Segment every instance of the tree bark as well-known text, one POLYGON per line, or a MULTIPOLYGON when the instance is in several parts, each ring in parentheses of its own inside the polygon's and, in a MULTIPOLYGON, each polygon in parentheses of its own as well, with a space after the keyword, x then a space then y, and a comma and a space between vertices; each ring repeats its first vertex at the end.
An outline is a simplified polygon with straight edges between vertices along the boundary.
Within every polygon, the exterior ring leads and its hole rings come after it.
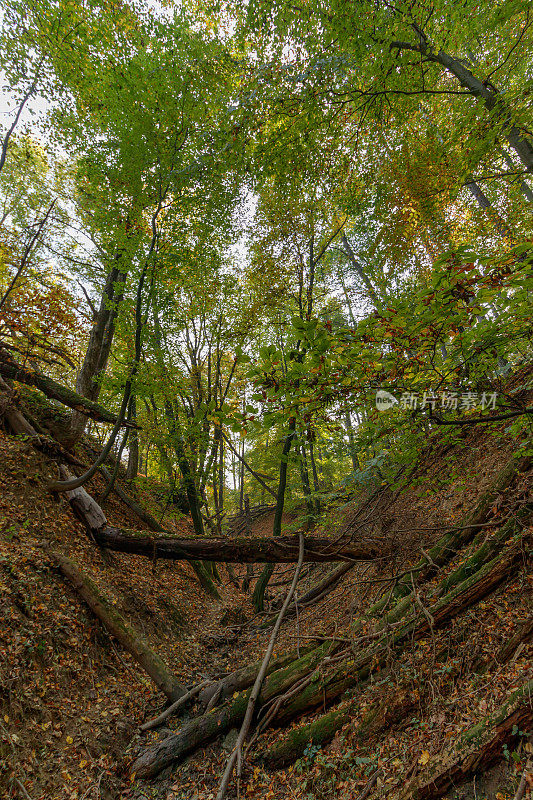
MULTIPOLYGON (((287 478, 289 454, 295 433, 296 423, 296 419, 292 418, 289 423, 289 429, 285 439, 281 457, 278 488, 276 506, 273 527, 273 537, 280 536, 285 497, 287 478)), ((264 600, 266 589, 274 568, 272 564, 268 564, 261 573, 254 588, 252 596, 252 601, 255 611, 260 612, 264 610, 264 600)))
MULTIPOLYGON (((357 713, 360 700, 357 696, 339 708, 321 716, 313 722, 294 729, 283 739, 259 755, 259 760, 270 770, 282 769, 302 756, 309 744, 322 745, 332 740, 337 732, 352 720, 357 713)), ((411 695, 395 694, 373 704, 363 712, 360 722, 351 734, 355 743, 366 744, 370 737, 380 733, 405 717, 416 704, 411 695)))
POLYGON ((464 733, 460 735, 458 744, 459 754, 450 766, 441 769, 428 776, 433 767, 431 762, 422 777, 418 776, 400 793, 401 800, 431 800, 442 797, 455 786, 467 780, 476 772, 488 769, 493 764, 502 759, 502 746, 519 739, 520 731, 529 730, 533 721, 533 681, 530 680, 512 694, 509 698, 498 710, 464 733))
MULTIPOLYGON (((132 766, 132 772, 139 777, 153 777, 166 767, 193 752, 199 747, 241 723, 247 707, 251 690, 241 693, 220 708, 192 720, 184 725, 177 734, 171 735, 154 747, 149 748, 136 759, 132 766)), ((263 684, 259 699, 262 704, 289 688, 298 679, 305 676, 319 664, 331 649, 331 643, 324 643, 322 646, 284 668, 274 671, 263 684)))
MULTIPOLYGON (((233 672, 220 680, 212 683, 200 692, 199 703, 205 710, 216 693, 218 694, 217 705, 221 705, 226 699, 243 690, 249 688, 253 684, 261 666, 262 660, 253 663, 233 672)), ((306 647, 299 650, 292 650, 273 659, 269 663, 266 675, 268 675, 291 664, 321 644, 321 640, 318 638, 306 647)))
POLYGON ((177 700, 184 695, 185 691, 160 658, 124 620, 113 605, 104 597, 94 583, 80 572, 76 565, 70 559, 55 551, 50 551, 51 555, 57 563, 61 571, 69 580, 76 591, 109 631, 133 657, 152 679, 158 688, 173 702, 177 700))
MULTIPOLYGON (((101 546, 114 551, 173 560, 190 560, 199 559, 235 563, 295 563, 298 559, 298 535, 270 538, 253 538, 199 537, 155 536, 145 533, 107 526, 92 532, 96 542, 101 546)), ((384 555, 384 548, 377 543, 332 542, 326 538, 307 537, 304 556, 305 562, 362 561, 373 560, 384 555)))
POLYGON ((115 424, 117 420, 117 416, 100 405, 80 395, 67 387, 62 386, 52 379, 40 373, 28 369, 17 364, 7 357, 5 353, 0 352, 0 374, 5 378, 13 380, 26 385, 33 386, 42 391, 45 396, 51 399, 56 400, 69 407, 76 410, 82 415, 98 422, 103 422, 115 424))
MULTIPOLYGON (((352 652, 326 673, 316 668, 336 649, 332 643, 322 645, 284 670, 277 670, 264 682, 260 700, 262 704, 285 693, 301 678, 309 678, 304 688, 281 705, 275 718, 278 724, 283 724, 319 706, 326 705, 340 696, 346 691, 366 681, 374 670, 384 665, 391 654, 398 654, 408 643, 426 637, 432 626, 439 629, 469 607, 485 597, 507 579, 522 558, 522 537, 517 537, 511 546, 506 547, 503 554, 482 566, 475 575, 461 582, 428 608, 428 614, 419 614, 413 618, 406 612, 406 621, 390 635, 386 632, 376 644, 364 650, 359 657, 354 659, 352 652)), ((247 693, 218 710, 191 721, 178 734, 168 737, 161 743, 143 753, 133 765, 133 771, 143 777, 153 776, 170 764, 182 758, 204 743, 238 724, 245 713, 247 693)))
MULTIPOLYGON (((128 460, 126 474, 128 480, 133 481, 137 476, 139 469, 139 440, 137 431, 133 430, 129 435, 128 448, 128 460)), ((136 397, 133 392, 130 398, 128 417, 128 421, 135 424, 137 416, 137 406, 136 397)))
MULTIPOLYGON (((120 251, 116 258, 117 264, 109 271, 97 315, 90 333, 89 340, 83 363, 76 381, 76 390, 78 394, 84 396, 93 401, 98 399, 101 387, 100 380, 105 371, 113 339, 116 321, 123 295, 126 278, 126 268, 120 269, 119 265, 124 256, 124 252, 120 251)), ((85 430, 86 422, 86 417, 75 410, 71 419, 67 442, 72 446, 77 443, 85 430)))

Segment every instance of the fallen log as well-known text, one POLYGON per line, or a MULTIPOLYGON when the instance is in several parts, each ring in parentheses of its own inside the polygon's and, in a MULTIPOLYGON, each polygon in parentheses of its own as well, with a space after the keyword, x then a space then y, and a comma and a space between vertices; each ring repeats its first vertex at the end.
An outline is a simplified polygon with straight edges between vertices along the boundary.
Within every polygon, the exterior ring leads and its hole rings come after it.
MULTIPOLYGON (((115 551, 173 560, 186 560, 199 559, 220 562, 245 563, 291 563, 298 561, 298 536, 288 536, 260 538, 241 538, 229 539, 225 537, 202 538, 198 537, 155 536, 135 531, 107 526, 93 532, 95 539, 101 546, 115 551)), ((307 537, 305 545, 304 562, 322 562, 343 561, 347 562, 372 560, 384 556, 384 548, 375 542, 333 542, 327 538, 307 537)))
POLYGON ((480 497, 473 510, 469 512, 459 525, 445 533, 427 552, 423 557, 396 585, 393 591, 393 597, 399 598, 411 593, 414 579, 419 583, 427 580, 454 557, 457 552, 471 542, 487 518, 492 507, 502 492, 508 488, 518 473, 527 471, 533 463, 533 456, 513 455, 492 481, 490 486, 480 497))
POLYGON ((173 702, 181 698, 186 692, 161 659, 145 642, 140 635, 129 626, 111 603, 105 598, 97 587, 88 577, 84 576, 75 564, 64 555, 56 551, 49 551, 64 576, 69 580, 76 591, 107 629, 133 657, 152 679, 156 686, 173 702))
POLYGON ((433 629, 441 628, 468 608, 487 596, 506 580, 523 557, 522 540, 519 536, 513 544, 506 548, 505 552, 481 567, 475 574, 452 589, 443 597, 428 607, 426 615, 418 612, 417 616, 409 618, 389 635, 385 633, 376 645, 363 652, 358 658, 345 660, 322 680, 314 680, 298 695, 282 705, 276 718, 278 724, 282 724, 314 708, 330 703, 338 698, 346 691, 366 681, 375 670, 383 667, 391 656, 399 654, 408 642, 414 642, 425 636, 433 629))
MULTIPOLYGON (((437 570, 451 560, 459 549, 467 545, 479 532, 495 500, 512 482, 518 473, 526 471, 533 462, 531 457, 514 455, 493 480, 490 487, 482 494, 473 510, 469 512, 457 528, 447 531, 424 555, 422 559, 398 580, 392 592, 392 597, 398 601, 394 611, 389 613, 389 623, 394 621, 403 614, 410 603, 414 585, 418 585, 431 578, 437 570), (402 603, 402 598, 406 598, 406 602, 402 603)), ((319 601, 337 586, 344 576, 351 568, 351 564, 342 564, 333 570, 298 600, 298 611, 303 610, 319 601)), ((365 617, 376 617, 383 613, 387 603, 387 598, 383 598, 373 604, 365 617)), ((287 610, 286 618, 296 615, 296 605, 287 610)))
MULTIPOLYGON (((281 768, 302 755, 307 743, 321 744, 332 738, 336 731, 349 721, 351 709, 352 717, 356 706, 354 700, 338 709, 334 710, 311 723, 301 726, 293 731, 266 754, 263 759, 270 768, 281 768)), ((449 590, 460 584, 466 584, 467 579, 475 574, 485 564, 489 561, 492 555, 500 549, 518 527, 516 520, 510 520, 496 533, 476 551, 456 570, 442 580, 434 594, 438 597, 444 595, 444 589, 449 590)), ((413 606, 411 597, 398 604, 396 608, 381 620, 380 627, 384 629, 391 624, 397 623, 413 606)), ((520 629, 516 636, 521 640, 529 634, 530 628, 533 632, 533 624, 530 619, 520 629)), ((432 606, 428 608, 429 617, 434 621, 432 606)))
MULTIPOLYGON (((170 735, 153 747, 146 749, 135 761, 132 766, 132 773, 139 777, 153 777, 167 766, 182 759, 204 744, 242 723, 251 691, 248 690, 231 699, 228 703, 188 722, 176 734, 170 735)), ((268 677, 263 684, 259 698, 259 704, 263 704, 280 693, 290 688, 294 682, 306 676, 328 657, 333 648, 331 642, 326 642, 318 648, 284 668, 276 671, 268 677)))
MULTIPOLYGON (((65 494, 75 514, 84 524, 92 541, 98 544, 98 532, 106 529, 107 519, 99 504, 87 493, 83 487, 65 491, 65 494)), ((197 576, 202 587, 215 599, 221 599, 218 591, 204 564, 199 561, 191 559, 190 563, 197 576)), ((163 530, 157 521, 129 498, 125 493, 121 493, 128 499, 127 505, 138 514, 135 505, 142 513, 143 521, 158 532, 163 530)), ((63 465, 59 469, 62 480, 68 480, 73 477, 63 465)), ((105 468, 101 468, 105 475, 110 475, 105 468)))
POLYGON ((288 608, 285 615, 285 619, 294 617, 300 612, 308 608, 317 603, 335 589, 344 576, 354 567, 354 563, 343 563, 332 570, 305 593, 293 604, 288 608))
MULTIPOLYGON (((321 716, 311 723, 294 729, 281 741, 276 743, 258 756, 258 760, 269 770, 282 769, 295 761, 302 756, 309 745, 322 745, 332 740, 337 732, 345 725, 352 721, 357 713, 360 698, 352 698, 340 707, 321 716)), ((413 697, 407 694, 395 694, 372 704, 364 710, 357 726, 350 734, 350 741, 364 743, 372 736, 376 735, 404 718, 417 703, 413 697)))
MULTIPOLYGON (((37 388, 50 399, 58 401, 64 405, 77 411, 96 421, 113 424, 117 423, 117 416, 101 405, 84 397, 71 389, 62 385, 45 375, 17 364, 0 352, 0 374, 5 378, 37 388)), ((125 427, 139 428, 139 426, 132 423, 124 422, 125 427)))
POLYGON ((449 764, 428 776, 432 768, 430 763, 422 776, 417 776, 405 787, 400 796, 402 800, 431 800, 442 797, 455 786, 467 780, 476 772, 487 769, 503 757, 503 745, 519 740, 520 731, 529 731, 533 722, 533 680, 530 680, 512 694, 509 698, 498 710, 464 733, 460 735, 457 747, 445 759, 449 764))
MULTIPOLYGON (((262 661, 257 661, 231 673, 218 681, 213 682, 202 690, 199 695, 199 703, 205 710, 217 694, 216 704, 220 705, 229 697, 252 686, 260 669, 262 661)), ((269 663, 267 670, 267 676, 277 670, 284 668, 315 649, 319 645, 324 641, 318 637, 314 641, 298 651, 292 650, 273 659, 269 663)))
MULTIPOLYGON (((460 583, 428 608, 428 615, 419 614, 410 617, 390 635, 386 630, 375 645, 364 650, 357 659, 352 656, 339 659, 339 663, 332 666, 327 674, 322 674, 320 667, 325 665, 325 656, 331 657, 336 650, 332 643, 327 653, 324 644, 285 669, 274 672, 264 682, 260 699, 261 705, 276 698, 282 699, 275 718, 278 724, 283 724, 315 708, 330 703, 347 691, 366 681, 374 670, 383 666, 393 653, 398 654, 407 643, 425 637, 432 627, 441 627, 488 594, 506 580, 522 557, 522 537, 517 536, 511 545, 506 547, 503 554, 485 564, 472 576, 460 583), (304 687, 285 699, 284 695, 302 679, 306 679, 304 687)), ((239 724, 246 707, 246 693, 218 709, 193 720, 176 734, 169 736, 161 743, 143 753, 134 763, 133 772, 143 777, 152 777, 173 762, 181 759, 209 740, 239 724)))

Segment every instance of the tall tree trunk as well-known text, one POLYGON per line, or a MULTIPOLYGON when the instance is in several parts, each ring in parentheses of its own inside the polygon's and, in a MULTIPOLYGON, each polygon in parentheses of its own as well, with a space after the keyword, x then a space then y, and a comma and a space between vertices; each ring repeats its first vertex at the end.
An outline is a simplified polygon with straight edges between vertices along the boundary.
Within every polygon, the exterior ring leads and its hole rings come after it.
POLYGON ((347 405, 344 403, 344 417, 346 430, 348 435, 350 456, 352 461, 353 471, 355 473, 360 469, 360 465, 359 465, 355 443, 353 427, 351 417, 347 405))
MULTIPOLYGON (((114 334, 116 321, 124 291, 124 287, 127 273, 123 266, 121 270, 120 262, 125 254, 121 251, 117 256, 117 264, 109 272, 103 292, 99 308, 90 333, 89 340, 83 363, 76 380, 76 389, 77 393, 93 401, 97 400, 100 394, 102 377, 105 372, 114 334)), ((66 439, 71 446, 75 445, 84 432, 87 420, 86 416, 74 410, 71 418, 70 427, 66 439)))
MULTIPOLYGON (((289 422, 288 431, 284 443, 281 457, 277 498, 273 527, 273 537, 280 536, 285 497, 287 479, 289 455, 295 433, 296 424, 296 420, 293 416, 289 422)), ((257 582, 253 592, 252 599, 255 610, 259 612, 264 610, 264 597, 267 586, 274 569, 274 564, 267 564, 263 570, 257 582)))
MULTIPOLYGON (((139 468, 139 441, 137 429, 133 429, 129 434, 128 449, 129 452, 128 457, 127 472, 126 470, 127 479, 131 481, 135 479, 137 476, 139 468)), ((136 397, 133 392, 130 399, 128 421, 135 423, 137 412, 136 397)))
POLYGON ((299 459, 300 475, 305 502, 309 519, 308 524, 310 523, 315 511, 311 495, 311 490, 304 447, 297 442, 295 444, 295 449, 299 459))

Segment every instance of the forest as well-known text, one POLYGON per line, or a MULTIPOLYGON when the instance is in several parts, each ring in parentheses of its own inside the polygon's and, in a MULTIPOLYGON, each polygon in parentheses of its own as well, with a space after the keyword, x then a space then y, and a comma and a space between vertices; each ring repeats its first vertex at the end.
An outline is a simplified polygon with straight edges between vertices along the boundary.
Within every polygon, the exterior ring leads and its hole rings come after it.
POLYGON ((467 800, 527 800, 533 793, 533 15, 526 0, 72 0, 0 0, 0 794, 8 800, 330 800, 467 800))

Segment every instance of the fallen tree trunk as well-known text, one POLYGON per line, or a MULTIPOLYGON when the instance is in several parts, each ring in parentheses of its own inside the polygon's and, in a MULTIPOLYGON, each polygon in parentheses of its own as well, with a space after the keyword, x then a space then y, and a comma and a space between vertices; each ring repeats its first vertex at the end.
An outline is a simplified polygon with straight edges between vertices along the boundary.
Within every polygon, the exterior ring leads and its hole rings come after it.
POLYGON ((50 555, 54 558, 64 576, 68 578, 76 591, 107 629, 133 657, 152 679, 158 688, 173 702, 179 699, 186 693, 162 660, 125 621, 110 602, 104 597, 96 586, 90 579, 83 575, 76 565, 64 555, 56 551, 50 551, 50 555))
MULTIPOLYGON (((263 756, 264 762, 271 768, 281 768, 302 755, 308 743, 319 744, 329 741, 338 729, 348 722, 356 706, 355 700, 337 709, 332 711, 313 722, 296 729, 263 756)), ((456 570, 441 582, 435 594, 439 596, 443 594, 445 589, 450 589, 464 582, 478 571, 484 563, 488 562, 492 555, 502 548, 505 542, 515 531, 518 522, 512 519, 486 542, 456 570)), ((527 620, 512 639, 517 641, 511 644, 511 655, 521 641, 533 632, 533 620, 527 620)), ((393 613, 382 619, 382 627, 402 619, 396 608, 393 613)), ((402 601, 404 615, 413 604, 402 601)), ((497 660, 502 664, 506 657, 507 648, 497 660)), ((524 510, 524 516, 528 513, 527 505, 524 510)), ((432 615, 432 611, 428 608, 428 613, 432 615)))
MULTIPOLYGON (((101 405, 84 397, 71 389, 60 384, 43 374, 19 365, 11 360, 7 360, 5 355, 0 354, 0 374, 4 377, 37 388, 50 399, 56 400, 70 408, 75 410, 96 421, 115 424, 118 416, 101 405)), ((125 427, 139 427, 132 423, 123 422, 125 427)))
MULTIPOLYGON (((104 513, 98 503, 87 493, 82 486, 72 490, 67 490, 65 494, 76 515, 84 524, 92 541, 98 544, 98 531, 106 529, 107 521, 104 513)), ((204 564, 191 558, 190 563, 197 576, 202 587, 215 599, 221 599, 218 591, 204 564)), ((144 522, 158 531, 163 530, 156 520, 133 501, 121 490, 122 495, 127 498, 127 505, 137 513, 135 506, 142 512, 144 522)), ((61 480, 68 480, 73 477, 64 466, 60 466, 61 480)), ((105 468, 101 468, 105 476, 110 474, 105 468)))
MULTIPOLYGON (((462 523, 457 528, 446 532, 428 551, 426 555, 399 580, 393 590, 392 595, 399 602, 390 614, 389 622, 394 621, 404 613, 410 602, 414 585, 422 583, 430 578, 441 567, 451 560, 457 551, 469 543, 479 532, 495 500, 511 483, 518 473, 526 471, 533 462, 531 457, 513 456, 493 480, 490 487, 482 494, 473 510, 468 513, 462 523), (406 599, 405 603, 400 602, 402 598, 406 599)), ((352 565, 346 564, 339 566, 313 587, 298 601, 298 610, 303 610, 319 601, 337 586, 352 565)), ((382 598, 369 609, 367 617, 376 617, 384 611, 388 599, 382 598)), ((296 615, 296 604, 286 612, 286 618, 296 615)))
POLYGON ((417 641, 427 635, 431 630, 440 628, 493 591, 510 576, 516 564, 523 558, 521 536, 512 545, 506 548, 504 554, 493 559, 478 570, 475 574, 452 589, 442 598, 428 607, 425 614, 418 612, 416 617, 408 619, 389 636, 385 633, 375 646, 366 650, 356 659, 347 659, 331 671, 323 681, 318 676, 299 694, 286 703, 282 704, 276 719, 278 723, 282 724, 308 711, 339 698, 345 691, 354 687, 367 680, 372 672, 384 666, 392 654, 401 652, 407 642, 417 641))
POLYGON ((430 578, 442 566, 449 562, 457 552, 472 541, 479 529, 487 519, 491 508, 501 493, 508 488, 518 473, 527 471, 533 463, 533 456, 514 455, 496 476, 487 490, 482 494, 473 510, 468 513, 463 521, 455 528, 446 533, 428 550, 426 555, 396 584, 393 593, 394 597, 399 598, 411 593, 413 585, 413 578, 420 583, 430 578))
MULTIPOLYGON (((235 692, 239 692, 252 686, 260 669, 262 661, 257 661, 231 673, 218 681, 213 682, 202 690, 199 695, 199 703, 205 710, 215 695, 217 695, 216 703, 220 705, 235 692)), ((289 665, 296 661, 301 657, 312 651, 324 641, 318 638, 304 648, 300 648, 300 652, 295 649, 270 660, 267 670, 267 676, 272 673, 289 665)))
MULTIPOLYGON (((508 578, 514 566, 522 557, 522 539, 520 535, 500 556, 483 565, 474 575, 463 581, 429 607, 427 616, 422 614, 409 618, 390 636, 385 632, 374 646, 366 649, 357 659, 352 656, 343 658, 324 676, 319 668, 335 650, 334 646, 326 653, 324 644, 286 669, 276 671, 264 682, 260 700, 262 705, 276 698, 281 700, 275 719, 282 724, 318 707, 329 703, 367 679, 374 670, 383 666, 392 653, 399 653, 406 643, 420 639, 433 627, 441 627, 460 613, 487 595, 508 578), (307 679, 300 692, 283 697, 300 679, 307 679)), ((142 754, 133 765, 133 771, 144 777, 152 777, 168 765, 180 759, 214 737, 239 724, 246 705, 240 697, 217 710, 191 721, 177 734, 168 737, 160 744, 142 754)))
MULTIPOLYGON (((152 536, 144 533, 111 527, 105 527, 92 532, 96 540, 102 547, 120 552, 174 560, 201 559, 211 561, 239 563, 291 563, 298 561, 298 536, 289 536, 261 538, 208 538, 196 537, 184 538, 173 536, 152 536)), ((374 542, 353 543, 347 540, 344 544, 324 538, 308 537, 305 544, 304 561, 309 562, 321 562, 344 561, 348 562, 373 560, 384 555, 383 549, 374 542)))
MULTIPOLYGON (((321 716, 312 723, 293 729, 282 741, 275 744, 259 755, 259 759, 268 770, 282 769, 302 756, 309 744, 321 745, 331 741, 339 730, 354 719, 360 698, 356 698, 344 703, 341 707, 321 716)), ((350 741, 364 743, 371 737, 381 732, 405 717, 417 702, 408 694, 395 694, 373 704, 362 713, 361 719, 357 726, 350 734, 350 741)))
POLYGON ((443 796, 456 785, 468 780, 475 772, 486 769, 501 759, 503 745, 518 740, 521 732, 530 730, 533 722, 533 680, 530 680, 512 694, 507 701, 498 710, 464 733, 460 735, 458 745, 447 760, 448 765, 429 776, 427 773, 432 769, 429 764, 424 777, 418 776, 406 786, 401 794, 402 800, 432 800, 443 796))
MULTIPOLYGON (((146 750, 136 759, 132 766, 132 772, 139 777, 151 777, 156 775, 167 766, 195 751, 199 747, 241 723, 247 708, 250 690, 239 694, 226 704, 186 723, 177 734, 170 735, 153 747, 146 750)), ((331 642, 326 642, 318 648, 284 668, 276 671, 267 678, 262 687, 258 703, 263 704, 291 687, 295 681, 305 677, 325 659, 333 649, 331 642)))

